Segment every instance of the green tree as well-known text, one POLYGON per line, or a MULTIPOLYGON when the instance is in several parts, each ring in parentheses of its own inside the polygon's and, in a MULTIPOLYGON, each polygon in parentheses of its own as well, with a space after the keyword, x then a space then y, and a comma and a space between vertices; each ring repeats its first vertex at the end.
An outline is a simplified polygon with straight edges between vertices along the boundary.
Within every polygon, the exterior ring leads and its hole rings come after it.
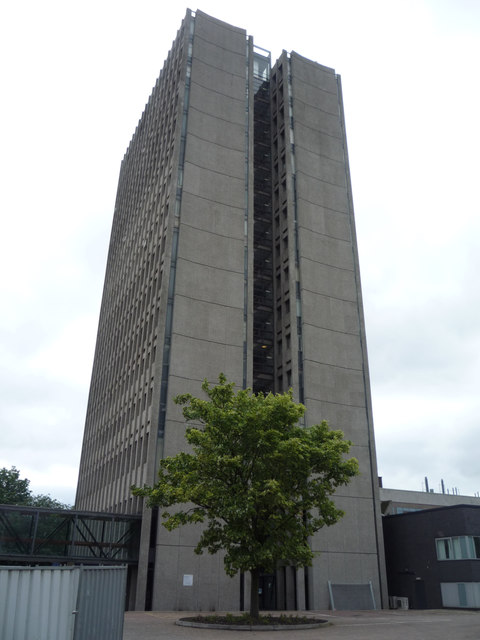
POLYGON ((53 498, 48 494, 37 494, 32 496, 30 502, 31 506, 44 508, 55 509, 69 510, 72 508, 70 504, 63 503, 53 498))
POLYGON ((0 469, 0 504, 21 505, 25 505, 30 504, 31 496, 31 492, 29 488, 30 481, 27 479, 20 479, 20 471, 13 466, 11 469, 3 468, 0 469))
POLYGON ((11 469, 3 468, 0 469, 0 504, 40 507, 55 509, 71 509, 70 505, 61 502, 46 494, 33 494, 29 488, 30 480, 20 478, 20 472, 14 465, 11 469))
POLYGON ((167 507, 184 504, 184 509, 163 512, 164 525, 169 531, 189 523, 205 523, 195 553, 225 551, 224 561, 226 573, 233 577, 238 571, 251 573, 250 616, 259 618, 259 577, 262 571, 273 572, 282 559, 295 566, 309 566, 314 558, 307 539, 321 528, 335 524, 344 514, 330 498, 339 485, 346 485, 358 472, 358 462, 353 458, 345 459, 351 443, 345 440, 341 431, 330 430, 326 422, 306 428, 296 425, 306 409, 292 400, 292 391, 282 394, 254 394, 249 390, 234 391, 234 385, 221 373, 218 385, 212 386, 205 380, 202 387, 209 399, 202 399, 186 394, 174 398, 177 404, 184 405, 183 414, 189 424, 185 435, 193 453, 184 452, 161 460, 158 481, 153 487, 132 488, 134 495, 146 497, 148 506, 167 507))

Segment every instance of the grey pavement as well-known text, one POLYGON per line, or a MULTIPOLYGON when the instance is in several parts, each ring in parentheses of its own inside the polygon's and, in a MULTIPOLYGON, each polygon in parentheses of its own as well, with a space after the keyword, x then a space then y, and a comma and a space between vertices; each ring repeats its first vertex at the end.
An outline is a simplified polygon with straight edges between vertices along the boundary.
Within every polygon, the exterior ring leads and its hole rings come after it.
POLYGON ((202 629, 178 626, 174 623, 178 618, 196 615, 192 612, 126 612, 123 640, 162 640, 166 639, 191 640, 231 640, 251 638, 259 638, 263 640, 286 640, 294 636, 297 640, 469 640, 480 640, 480 611, 445 610, 405 611, 394 610, 347 612, 307 612, 306 615, 324 618, 331 623, 327 626, 310 630, 260 631, 238 631, 223 629, 202 629))

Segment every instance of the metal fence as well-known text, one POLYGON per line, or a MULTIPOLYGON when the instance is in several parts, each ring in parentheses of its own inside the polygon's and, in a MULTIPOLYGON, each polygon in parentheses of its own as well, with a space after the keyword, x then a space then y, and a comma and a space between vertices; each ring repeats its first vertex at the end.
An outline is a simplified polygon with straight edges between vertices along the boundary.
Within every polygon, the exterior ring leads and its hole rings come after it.
POLYGON ((127 566, 83 567, 0 567, 0 636, 2 640, 121 640, 123 632, 123 624, 126 588, 127 566))

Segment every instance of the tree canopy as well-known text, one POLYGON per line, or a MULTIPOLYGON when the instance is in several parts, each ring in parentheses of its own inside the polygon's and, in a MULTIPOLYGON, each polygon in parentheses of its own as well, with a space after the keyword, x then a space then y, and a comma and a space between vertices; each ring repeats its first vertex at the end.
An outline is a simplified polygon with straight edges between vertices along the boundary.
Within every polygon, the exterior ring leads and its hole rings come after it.
POLYGON ((29 487, 31 481, 26 478, 20 478, 20 471, 14 466, 9 469, 5 468, 0 468, 0 504, 11 505, 42 507, 54 509, 71 509, 70 505, 64 504, 48 495, 42 494, 33 494, 29 487))
POLYGON ((353 458, 345 459, 351 443, 343 438, 343 432, 330 430, 326 421, 308 428, 296 425, 306 410, 304 406, 293 401, 292 392, 280 394, 254 394, 248 389, 235 392, 234 385, 221 374, 217 385, 211 386, 205 379, 202 388, 208 399, 201 399, 188 394, 177 396, 174 401, 183 406, 183 414, 188 423, 186 439, 193 453, 182 452, 161 460, 157 484, 152 487, 132 488, 134 494, 146 497, 148 505, 166 508, 176 505, 186 505, 183 509, 162 512, 165 528, 171 530, 188 523, 204 523, 195 553, 225 551, 224 565, 228 575, 250 571, 252 576, 250 614, 258 618, 258 579, 261 571, 275 571, 279 561, 286 561, 295 566, 309 566, 313 556, 307 538, 324 526, 334 525, 344 514, 330 498, 338 486, 347 484, 358 472, 358 462, 353 458))
POLYGON ((20 471, 13 466, 11 469, 3 468, 0 469, 0 504, 24 505, 29 503, 31 496, 31 492, 29 488, 30 481, 27 479, 20 479, 20 471))

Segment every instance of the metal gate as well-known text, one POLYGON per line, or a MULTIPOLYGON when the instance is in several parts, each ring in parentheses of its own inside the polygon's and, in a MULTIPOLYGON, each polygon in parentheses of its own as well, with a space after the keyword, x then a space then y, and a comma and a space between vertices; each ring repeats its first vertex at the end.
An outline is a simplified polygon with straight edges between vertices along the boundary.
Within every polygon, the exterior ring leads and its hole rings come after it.
POLYGON ((122 640, 123 630, 126 590, 127 567, 104 566, 103 567, 87 568, 82 569, 77 602, 74 640, 122 640))
POLYGON ((0 567, 0 636, 2 640, 122 640, 127 570, 126 566, 64 567, 0 567))

